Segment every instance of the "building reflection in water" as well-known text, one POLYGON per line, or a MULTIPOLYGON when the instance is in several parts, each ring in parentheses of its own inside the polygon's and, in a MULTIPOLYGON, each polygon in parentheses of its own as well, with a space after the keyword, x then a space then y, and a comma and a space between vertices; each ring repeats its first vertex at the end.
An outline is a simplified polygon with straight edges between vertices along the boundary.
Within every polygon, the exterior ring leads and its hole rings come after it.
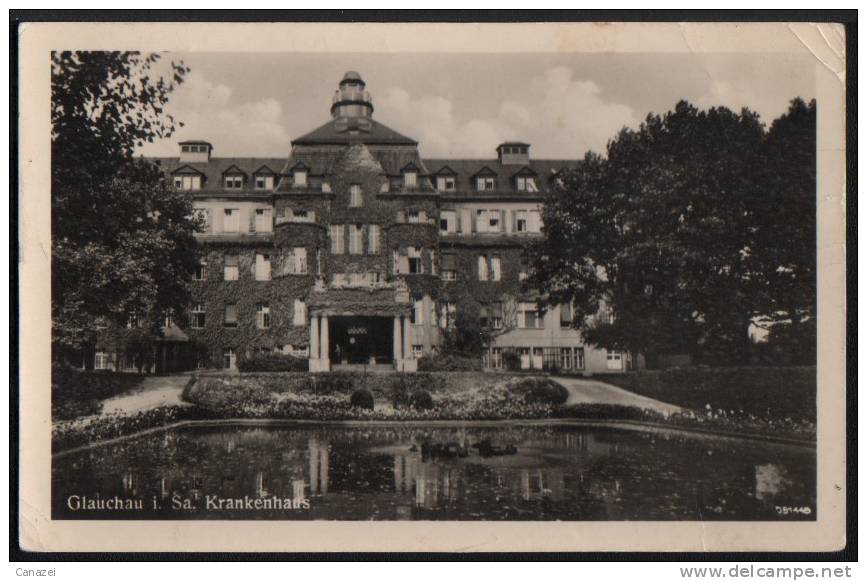
POLYGON ((565 488, 563 471, 560 469, 522 469, 520 473, 522 497, 525 501, 533 501, 545 498, 553 500, 562 500, 565 488))
POLYGON ((324 494, 328 493, 329 485, 329 448, 327 443, 322 443, 315 435, 309 439, 308 445, 309 467, 309 495, 324 494))
POLYGON ((778 464, 763 464, 755 466, 755 497, 759 500, 771 500, 783 490, 792 485, 792 481, 788 476, 786 468, 778 464))

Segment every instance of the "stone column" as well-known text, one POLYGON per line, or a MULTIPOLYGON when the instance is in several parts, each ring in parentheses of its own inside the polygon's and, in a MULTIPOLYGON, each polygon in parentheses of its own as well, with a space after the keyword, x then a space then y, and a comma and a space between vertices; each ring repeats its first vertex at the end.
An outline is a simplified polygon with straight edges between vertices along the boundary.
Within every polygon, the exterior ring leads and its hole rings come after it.
POLYGON ((310 331, 309 354, 309 371, 314 372, 319 371, 319 321, 317 315, 311 315, 310 320, 310 331))
POLYGON ((324 314, 321 318, 321 325, 322 325, 320 333, 321 337, 320 344, 321 342, 321 362, 320 364, 323 371, 330 371, 330 354, 329 335, 328 316, 324 314))
POLYGON ((395 364, 395 369, 399 371, 402 364, 403 357, 402 352, 401 327, 400 317, 395 315, 393 323, 393 356, 395 364))
POLYGON ((412 372, 417 369, 417 361, 412 358, 412 332, 410 318, 408 317, 404 317, 403 322, 403 348, 404 366, 403 371, 412 372))

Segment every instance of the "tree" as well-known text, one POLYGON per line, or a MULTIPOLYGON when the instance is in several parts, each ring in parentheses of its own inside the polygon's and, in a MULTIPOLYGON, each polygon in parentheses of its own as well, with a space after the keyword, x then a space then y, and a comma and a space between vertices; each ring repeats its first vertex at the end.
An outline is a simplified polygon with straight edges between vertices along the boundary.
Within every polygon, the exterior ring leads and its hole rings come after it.
POLYGON ((771 124, 764 143, 765 183, 762 195, 754 200, 754 213, 757 219, 756 241, 751 257, 766 289, 764 310, 773 326, 769 340, 789 347, 793 359, 802 362, 815 360, 817 279, 816 262, 816 102, 805 103, 802 99, 794 99, 786 113, 771 124), (780 328, 781 323, 789 328, 780 328))
POLYGON ((192 197, 176 190, 159 169, 152 164, 134 158, 135 149, 145 143, 172 135, 175 120, 163 111, 170 95, 189 70, 181 63, 172 62, 159 73, 160 55, 131 52, 56 52, 52 54, 52 190, 52 338, 56 357, 93 347, 98 331, 107 324, 124 324, 132 316, 147 319, 147 326, 157 332, 166 313, 174 310, 179 316, 189 297, 188 283, 197 261, 194 234, 200 225, 192 216, 192 197))
POLYGON ((746 258, 754 231, 749 201, 760 193, 762 126, 755 114, 745 109, 739 115, 721 107, 702 112, 684 101, 663 116, 649 115, 638 130, 624 129, 608 145, 606 158, 589 152, 580 167, 563 178, 562 187, 549 196, 543 209, 544 239, 532 248, 531 282, 544 290, 547 303, 574 302, 579 323, 587 341, 607 348, 646 352, 650 365, 658 352, 675 351, 698 353, 712 351, 725 361, 745 361, 749 348, 747 328, 758 307, 755 277, 746 258))

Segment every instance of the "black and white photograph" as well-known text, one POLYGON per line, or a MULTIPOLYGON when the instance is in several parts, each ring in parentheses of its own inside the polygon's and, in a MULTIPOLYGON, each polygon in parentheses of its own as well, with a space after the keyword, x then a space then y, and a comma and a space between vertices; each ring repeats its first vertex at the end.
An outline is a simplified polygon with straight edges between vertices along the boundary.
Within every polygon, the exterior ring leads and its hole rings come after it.
MULTIPOLYGON (((454 523, 553 523, 578 527, 600 523, 740 524, 789 523, 805 535, 844 503, 846 482, 841 470, 845 369, 820 382, 820 371, 843 360, 843 301, 821 308, 819 291, 842 294, 843 270, 822 270, 823 227, 844 235, 843 213, 823 217, 823 201, 840 206, 840 184, 819 181, 823 144, 816 119, 832 109, 823 66, 796 27, 708 25, 717 38, 668 26, 588 30, 591 24, 557 25, 562 47, 586 30, 604 38, 654 38, 660 50, 555 48, 528 50, 521 33, 546 35, 538 23, 500 25, 485 50, 375 50, 365 24, 344 24, 335 32, 336 48, 298 50, 262 43, 195 46, 190 39, 131 51, 126 43, 54 43, 37 61, 48 84, 38 139, 48 171, 35 195, 44 214, 31 240, 48 240, 40 301, 51 326, 38 373, 51 385, 28 385, 26 363, 20 390, 40 393, 42 443, 50 462, 46 519, 61 524, 121 525, 126 521, 289 521, 454 523), (823 412, 837 416, 825 443, 818 428, 823 412)), ((843 29, 827 24, 822 38, 842 52, 843 29)), ((452 24, 457 47, 471 32, 452 24)), ((23 212, 21 227, 25 247, 31 225, 23 212)), ((825 542, 845 542, 842 527, 825 542)))

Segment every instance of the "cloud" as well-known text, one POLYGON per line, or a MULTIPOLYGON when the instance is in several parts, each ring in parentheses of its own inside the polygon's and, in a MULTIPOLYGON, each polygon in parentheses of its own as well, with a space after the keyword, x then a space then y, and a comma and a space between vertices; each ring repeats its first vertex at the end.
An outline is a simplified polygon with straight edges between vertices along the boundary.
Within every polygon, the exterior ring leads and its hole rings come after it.
POLYGON ((567 67, 554 67, 530 80, 521 91, 512 93, 507 101, 490 104, 491 116, 462 118, 450 99, 442 96, 414 96, 401 87, 392 87, 376 100, 378 119, 419 140, 424 155, 430 157, 494 157, 497 144, 510 140, 523 140, 532 144, 534 157, 581 157, 589 148, 602 152, 608 141, 624 126, 636 126, 639 120, 630 106, 606 101, 599 86, 591 81, 573 78, 573 70, 567 67))
POLYGON ((202 73, 192 72, 171 97, 166 108, 168 113, 174 115, 176 120, 184 123, 170 139, 141 147, 142 155, 177 156, 177 142, 190 139, 203 139, 213 143, 216 156, 270 156, 276 151, 284 151, 288 154, 290 138, 284 125, 283 108, 279 100, 269 97, 251 102, 234 103, 233 89, 226 84, 210 82, 202 73))

